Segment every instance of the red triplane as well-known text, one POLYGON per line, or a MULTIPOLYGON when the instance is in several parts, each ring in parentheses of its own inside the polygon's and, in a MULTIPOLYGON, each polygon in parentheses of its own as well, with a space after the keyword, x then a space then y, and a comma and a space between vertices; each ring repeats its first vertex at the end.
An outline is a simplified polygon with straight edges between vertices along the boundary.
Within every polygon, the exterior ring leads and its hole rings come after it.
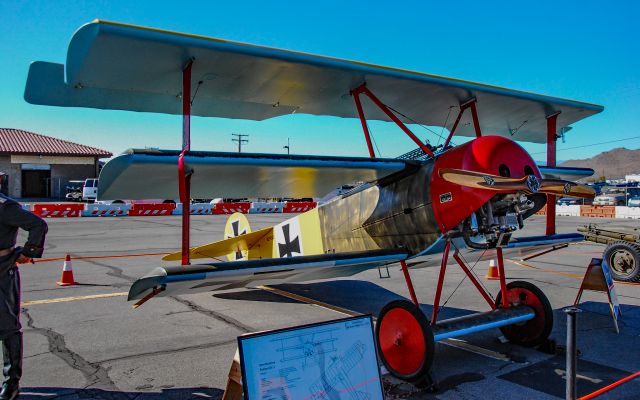
POLYGON ((187 210, 189 198, 236 197, 318 197, 345 183, 365 182, 334 200, 276 225, 253 232, 242 213, 230 216, 223 241, 189 249, 189 213, 183 213, 183 250, 164 259, 181 261, 183 266, 159 267, 134 283, 129 292, 129 300, 184 293, 230 289, 265 282, 299 281, 352 275, 363 270, 399 262, 412 300, 388 303, 378 317, 376 332, 381 358, 389 373, 415 383, 429 374, 434 354, 434 342, 496 327, 512 342, 528 346, 539 344, 550 335, 553 319, 552 308, 541 290, 526 281, 505 282, 503 253, 522 255, 541 248, 555 249, 569 242, 583 240, 580 234, 555 234, 555 196, 594 197, 591 188, 560 178, 589 176, 593 171, 555 167, 555 141, 573 123, 603 110, 601 106, 409 71, 332 58, 96 20, 80 28, 71 40, 65 65, 43 62, 32 63, 24 97, 34 104, 183 114, 183 148, 177 151, 132 150, 110 161, 101 172, 99 192, 102 198, 181 198, 187 210), (190 115, 261 120, 295 113, 354 118, 361 122, 370 158, 203 152, 190 152, 190 115), (439 304, 450 253, 487 303, 490 311, 442 321, 438 320, 439 304), (376 158, 367 120, 393 121, 419 148, 409 156, 398 159, 376 158), (406 261, 421 257, 415 266, 441 265, 430 321, 419 307, 406 261), (474 252, 482 259, 497 258, 501 291, 493 300, 464 261, 474 252), (424 144, 405 124, 448 127, 449 134, 440 147, 424 144), (545 203, 547 207, 546 236, 512 238, 545 203), (540 168, 516 141, 547 143, 547 166, 540 168), (474 137, 464 144, 452 146, 453 135, 474 137), (190 265, 191 259, 212 258, 219 261, 190 265), (229 262, 220 262, 218 257, 227 255, 229 262))

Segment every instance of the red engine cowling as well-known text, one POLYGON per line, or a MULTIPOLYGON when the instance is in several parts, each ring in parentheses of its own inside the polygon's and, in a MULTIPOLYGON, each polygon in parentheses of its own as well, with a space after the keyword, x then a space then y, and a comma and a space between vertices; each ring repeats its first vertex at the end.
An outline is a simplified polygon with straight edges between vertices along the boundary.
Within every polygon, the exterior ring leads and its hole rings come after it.
POLYGON ((438 171, 442 168, 449 168, 460 169, 495 175, 521 178, 527 175, 534 175, 541 179, 540 172, 530 155, 517 143, 507 138, 499 136, 483 136, 449 150, 437 158, 434 167, 431 182, 431 193, 433 209, 440 229, 445 233, 458 225, 493 197, 496 193, 490 190, 474 189, 447 182, 440 177, 438 171))

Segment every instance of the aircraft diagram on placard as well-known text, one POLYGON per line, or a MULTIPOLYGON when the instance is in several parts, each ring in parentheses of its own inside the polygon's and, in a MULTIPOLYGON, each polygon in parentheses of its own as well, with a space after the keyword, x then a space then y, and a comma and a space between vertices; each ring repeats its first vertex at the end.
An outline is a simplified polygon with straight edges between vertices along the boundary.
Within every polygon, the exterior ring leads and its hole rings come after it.
POLYGON ((345 183, 364 182, 334 200, 271 227, 252 231, 244 214, 230 215, 222 241, 189 248, 189 212, 183 215, 182 252, 166 255, 165 261, 182 261, 182 266, 160 266, 132 284, 128 298, 141 304, 153 297, 237 288, 263 283, 300 281, 350 276, 368 269, 399 262, 412 301, 394 301, 383 308, 376 325, 377 344, 382 362, 390 373, 406 381, 423 381, 431 368, 436 341, 497 327, 514 343, 532 346, 547 340, 553 321, 552 308, 541 290, 526 281, 505 281, 503 256, 553 250, 583 237, 579 234, 555 234, 555 196, 593 198, 594 190, 571 180, 591 175, 593 170, 555 167, 555 141, 571 124, 604 110, 597 105, 438 76, 363 63, 105 21, 95 21, 81 27, 72 37, 65 65, 39 61, 31 64, 24 98, 32 104, 183 114, 183 148, 179 150, 131 150, 109 161, 101 171, 98 190, 101 198, 180 198, 186 211, 190 198, 320 197, 345 183), (360 119, 370 157, 350 157, 233 153, 190 151, 190 115, 261 120, 294 113, 360 119), (490 311, 452 320, 438 321, 440 296, 450 254, 489 305, 490 311), (393 121, 418 147, 414 159, 376 158, 367 120, 393 121), (419 308, 408 269, 437 265, 441 266, 430 321, 419 308), (501 290, 495 299, 484 289, 464 260, 497 258, 501 290), (419 140, 406 124, 441 126, 449 129, 449 136, 437 147, 419 140), (546 235, 538 236, 513 235, 526 227, 526 220, 547 204, 546 235), (548 165, 540 168, 516 141, 547 143, 548 165), (453 146, 453 135, 473 137, 469 142, 453 146), (456 120, 448 121, 452 110, 457 111, 456 120))

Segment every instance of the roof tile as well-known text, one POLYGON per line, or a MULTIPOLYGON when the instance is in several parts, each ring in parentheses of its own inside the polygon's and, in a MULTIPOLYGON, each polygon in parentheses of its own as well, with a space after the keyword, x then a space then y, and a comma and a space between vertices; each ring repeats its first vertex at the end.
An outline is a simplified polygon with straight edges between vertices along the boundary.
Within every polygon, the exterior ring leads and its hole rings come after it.
POLYGON ((29 154, 58 155, 89 156, 97 156, 101 158, 111 157, 112 153, 104 150, 63 140, 39 134, 18 129, 6 128, 0 128, 0 153, 29 154))

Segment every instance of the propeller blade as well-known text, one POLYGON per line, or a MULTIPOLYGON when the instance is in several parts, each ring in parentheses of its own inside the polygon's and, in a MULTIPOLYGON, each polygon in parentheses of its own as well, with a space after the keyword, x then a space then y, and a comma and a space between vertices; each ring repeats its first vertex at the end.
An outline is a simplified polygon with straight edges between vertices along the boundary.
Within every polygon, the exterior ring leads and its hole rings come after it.
POLYGON ((439 172, 440 177, 446 181, 466 187, 483 189, 501 192, 511 192, 520 190, 523 191, 536 192, 535 188, 529 188, 528 183, 531 179, 529 177, 517 178, 504 177, 500 176, 472 171, 458 169, 442 168, 439 172))
POLYGON ((549 179, 542 179, 539 192, 548 194, 561 196, 565 197, 594 198, 596 193, 594 189, 585 185, 563 180, 549 179))
POLYGON ((542 193, 567 197, 591 198, 595 197, 595 192, 591 187, 573 182, 569 181, 554 179, 539 179, 533 175, 528 175, 522 178, 515 178, 499 176, 472 171, 458 169, 444 168, 439 170, 440 177, 446 181, 466 187, 475 188, 500 192, 509 192, 520 191, 531 194, 536 193, 542 193))

